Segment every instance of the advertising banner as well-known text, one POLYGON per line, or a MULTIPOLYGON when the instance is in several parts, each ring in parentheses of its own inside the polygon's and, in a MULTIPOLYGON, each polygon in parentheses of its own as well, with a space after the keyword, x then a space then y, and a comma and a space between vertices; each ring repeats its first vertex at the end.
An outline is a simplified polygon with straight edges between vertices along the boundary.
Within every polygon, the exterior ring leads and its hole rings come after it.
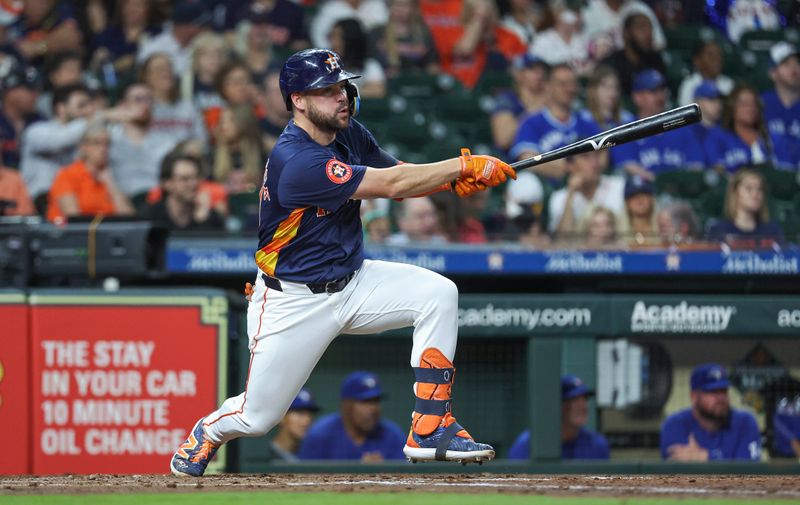
POLYGON ((0 458, 0 475, 19 474, 30 473, 30 380, 29 376, 30 366, 30 355, 28 323, 28 307, 23 292, 0 291, 0 320, 2 327, 0 342, 0 430, 4 435, 3 454, 0 458))
MULTIPOLYGON (((181 443, 200 416, 214 409, 225 392, 227 325, 227 302, 223 296, 200 296, 180 291, 169 292, 163 290, 99 295, 35 292, 31 296, 33 470, 35 474, 86 473, 167 473, 170 456, 181 443)), ((224 456, 217 456, 218 466, 224 456)))

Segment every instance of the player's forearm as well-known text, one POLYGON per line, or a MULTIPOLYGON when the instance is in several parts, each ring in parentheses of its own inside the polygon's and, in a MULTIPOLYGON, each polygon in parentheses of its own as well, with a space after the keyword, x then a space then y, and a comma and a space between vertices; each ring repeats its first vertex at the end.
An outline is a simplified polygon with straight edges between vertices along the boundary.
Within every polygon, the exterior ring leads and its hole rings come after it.
POLYGON ((456 158, 439 162, 426 164, 405 164, 383 169, 368 169, 353 197, 357 199, 384 198, 405 198, 430 192, 458 178, 461 172, 461 162, 459 158, 456 158))

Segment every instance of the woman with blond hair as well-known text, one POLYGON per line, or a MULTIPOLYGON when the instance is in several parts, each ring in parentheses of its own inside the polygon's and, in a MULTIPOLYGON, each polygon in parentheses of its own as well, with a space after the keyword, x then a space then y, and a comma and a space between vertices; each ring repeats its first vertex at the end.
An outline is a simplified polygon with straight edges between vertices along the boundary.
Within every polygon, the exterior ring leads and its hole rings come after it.
POLYGON ((783 232, 778 224, 770 220, 767 200, 765 196, 765 181, 760 172, 751 169, 745 168, 735 173, 730 180, 727 187, 724 209, 724 217, 710 229, 708 234, 710 239, 743 245, 750 247, 767 246, 783 240, 783 232))
POLYGON ((265 156, 261 146, 260 130, 257 119, 250 107, 246 105, 224 108, 220 116, 220 121, 214 132, 216 142, 213 158, 213 175, 215 180, 226 186, 229 194, 253 192, 262 183, 265 156))
POLYGON ((216 79, 226 59, 228 51, 223 36, 210 32, 206 32, 197 36, 193 42, 192 63, 192 72, 183 74, 181 82, 181 94, 184 99, 192 101, 201 113, 212 107, 220 107, 224 104, 216 88, 216 79))
POLYGON ((586 108, 590 113, 596 124, 603 130, 615 127, 636 120, 634 115, 621 107, 621 91, 619 79, 615 71, 609 66, 601 65, 594 70, 587 80, 586 91, 586 108))

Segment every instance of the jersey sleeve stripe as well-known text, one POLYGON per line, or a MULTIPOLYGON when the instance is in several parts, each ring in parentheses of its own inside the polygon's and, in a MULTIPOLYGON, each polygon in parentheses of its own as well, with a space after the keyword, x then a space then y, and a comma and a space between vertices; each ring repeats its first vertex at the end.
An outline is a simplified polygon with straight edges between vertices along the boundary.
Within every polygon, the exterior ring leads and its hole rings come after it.
POLYGON ((296 209, 278 225, 271 241, 265 246, 256 252, 255 257, 256 263, 261 270, 268 275, 274 276, 276 266, 279 254, 281 249, 290 243, 292 239, 296 236, 299 229, 303 214, 308 207, 296 209))

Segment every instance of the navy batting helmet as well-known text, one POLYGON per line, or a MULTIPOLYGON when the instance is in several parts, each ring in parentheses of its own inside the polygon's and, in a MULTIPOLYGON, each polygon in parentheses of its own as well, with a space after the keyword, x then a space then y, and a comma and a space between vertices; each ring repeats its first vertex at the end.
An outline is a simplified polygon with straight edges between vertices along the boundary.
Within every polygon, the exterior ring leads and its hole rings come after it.
MULTIPOLYGON (((286 104, 287 110, 291 111, 291 98, 292 93, 324 88, 340 82, 357 78, 362 76, 348 72, 343 68, 341 59, 337 53, 327 49, 312 48, 300 51, 289 57, 282 68, 279 79, 280 89, 286 104)), ((358 92, 356 86, 351 83, 347 83, 347 92, 351 107, 351 114, 355 115, 358 109, 358 92)))

